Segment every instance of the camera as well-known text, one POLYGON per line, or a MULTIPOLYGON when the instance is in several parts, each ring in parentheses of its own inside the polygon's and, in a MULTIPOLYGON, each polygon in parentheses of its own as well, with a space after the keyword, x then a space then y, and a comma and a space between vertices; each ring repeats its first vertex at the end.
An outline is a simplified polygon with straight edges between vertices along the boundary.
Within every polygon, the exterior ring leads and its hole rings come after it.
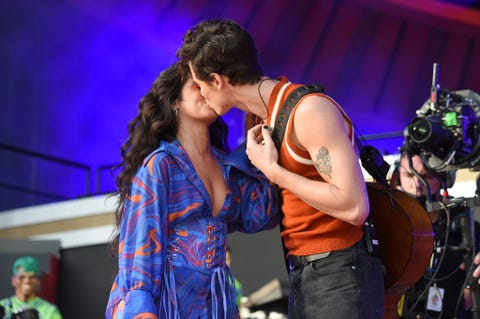
MULTIPOLYGON (((467 168, 476 171, 480 171, 480 95, 470 90, 463 90, 453 91, 441 89, 438 81, 439 65, 434 62, 430 97, 416 112, 416 116, 404 129, 404 149, 410 156, 419 155, 427 168, 438 173, 454 173, 459 169, 467 168)), ((429 212, 442 209, 445 213, 444 224, 445 228, 435 232, 442 239, 434 247, 439 256, 438 264, 429 284, 433 284, 441 265, 447 250, 460 252, 467 269, 465 284, 471 290, 473 306, 471 310, 474 319, 480 319, 480 292, 478 288, 478 279, 472 277, 474 266, 473 259, 478 248, 475 232, 475 221, 472 208, 480 206, 479 178, 477 176, 477 185, 476 196, 472 198, 458 198, 444 197, 441 202, 430 202, 431 194, 427 197, 426 208, 429 212)), ((429 193, 428 183, 413 169, 412 171, 426 187, 429 193)), ((447 259, 451 260, 451 254, 447 259)))
POLYGON ((434 67, 431 92, 431 96, 417 112, 417 117, 412 120, 404 130, 405 144, 408 150, 412 153, 420 154, 426 166, 435 171, 447 171, 468 168, 475 170, 480 170, 480 95, 470 90, 451 91, 439 88, 438 79, 438 72, 439 66, 435 62, 434 67))

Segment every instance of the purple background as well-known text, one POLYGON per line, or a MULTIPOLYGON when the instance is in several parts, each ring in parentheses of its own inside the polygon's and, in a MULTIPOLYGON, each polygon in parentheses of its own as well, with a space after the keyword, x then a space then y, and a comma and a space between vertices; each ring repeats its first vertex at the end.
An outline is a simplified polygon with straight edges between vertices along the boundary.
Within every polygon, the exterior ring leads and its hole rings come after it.
MULTIPOLYGON (((385 154, 396 152, 402 141, 401 133, 420 107, 429 97, 433 62, 440 63, 440 85, 453 90, 469 89, 480 93, 480 11, 477 1, 379 1, 237 0, 120 1, 106 0, 5 0, 0 2, 0 96, 1 100, 0 137, 0 210, 40 203, 63 198, 71 198, 112 191, 113 183, 109 168, 120 161, 119 149, 126 135, 126 125, 136 114, 138 101, 148 90, 159 72, 173 62, 183 33, 201 18, 234 18, 251 32, 258 46, 265 73, 273 77, 286 74, 292 82, 321 82, 333 98, 338 101, 357 125, 357 132, 367 137, 384 134, 398 137, 369 140, 385 154), (60 163, 57 158, 83 165, 77 168, 70 163, 60 163), (42 158, 44 154, 55 158, 42 158)), ((233 147, 243 140, 243 114, 234 109, 224 117, 230 127, 230 142, 233 147)))

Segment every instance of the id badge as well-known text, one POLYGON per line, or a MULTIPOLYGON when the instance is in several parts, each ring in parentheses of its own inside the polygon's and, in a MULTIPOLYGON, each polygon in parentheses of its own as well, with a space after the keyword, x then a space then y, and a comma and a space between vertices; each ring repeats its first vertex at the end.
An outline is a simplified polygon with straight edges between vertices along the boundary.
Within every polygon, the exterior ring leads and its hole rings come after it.
POLYGON ((441 312, 442 310, 444 294, 444 290, 445 289, 434 286, 429 288, 427 306, 426 305, 427 310, 435 311, 437 312, 441 312))

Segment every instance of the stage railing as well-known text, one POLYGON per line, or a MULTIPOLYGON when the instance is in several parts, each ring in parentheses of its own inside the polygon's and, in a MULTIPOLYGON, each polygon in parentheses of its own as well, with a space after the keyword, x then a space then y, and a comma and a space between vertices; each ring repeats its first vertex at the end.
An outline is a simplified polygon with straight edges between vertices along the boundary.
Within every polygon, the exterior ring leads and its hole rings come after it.
POLYGON ((105 178, 103 172, 111 169, 114 165, 104 165, 94 168, 85 164, 7 144, 0 143, 0 211, 35 205, 108 193, 114 191, 113 178, 109 174, 109 178, 105 178))

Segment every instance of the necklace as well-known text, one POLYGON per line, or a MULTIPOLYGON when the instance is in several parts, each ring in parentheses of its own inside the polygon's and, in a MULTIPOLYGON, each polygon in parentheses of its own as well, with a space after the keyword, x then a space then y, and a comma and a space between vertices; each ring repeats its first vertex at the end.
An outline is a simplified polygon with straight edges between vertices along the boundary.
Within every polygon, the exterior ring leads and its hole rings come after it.
POLYGON ((261 93, 261 85, 266 81, 271 79, 267 77, 267 78, 262 79, 259 83, 257 87, 259 96, 264 106, 267 113, 266 117, 262 120, 265 121, 269 114, 268 108, 263 97, 261 93))

